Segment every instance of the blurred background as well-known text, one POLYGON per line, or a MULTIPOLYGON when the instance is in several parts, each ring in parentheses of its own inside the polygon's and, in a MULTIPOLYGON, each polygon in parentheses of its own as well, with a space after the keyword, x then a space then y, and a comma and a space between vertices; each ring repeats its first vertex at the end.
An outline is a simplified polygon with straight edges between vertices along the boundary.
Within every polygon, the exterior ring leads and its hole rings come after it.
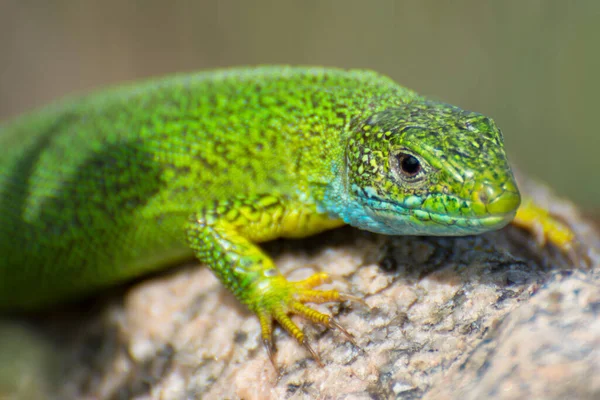
POLYGON ((359 1, 355 0, 319 1, 168 1, 146 0, 129 1, 1 0, 0 5, 0 121, 67 94, 83 92, 124 81, 171 73, 237 65, 286 63, 374 69, 423 94, 492 116, 503 130, 512 161, 532 176, 549 183, 558 193, 570 197, 591 213, 600 213, 600 137, 598 129, 600 80, 600 1, 523 0, 493 1, 359 1))

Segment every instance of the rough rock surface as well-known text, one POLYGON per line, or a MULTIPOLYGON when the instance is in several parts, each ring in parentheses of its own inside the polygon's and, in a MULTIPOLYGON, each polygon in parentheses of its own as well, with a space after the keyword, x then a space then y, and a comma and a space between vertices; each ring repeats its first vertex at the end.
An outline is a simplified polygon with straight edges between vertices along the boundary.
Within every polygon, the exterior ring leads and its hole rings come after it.
POLYGON ((579 266, 552 247, 539 248, 530 234, 511 226, 497 232, 465 238, 387 237, 345 228, 300 241, 277 241, 266 246, 283 272, 298 280, 312 272, 315 266, 335 276, 334 287, 364 299, 370 308, 350 303, 316 306, 320 310, 331 313, 355 336, 361 350, 346 342, 341 334, 305 324, 305 331, 326 365, 320 369, 305 350, 280 329, 276 330, 277 362, 281 369, 279 378, 261 346, 258 321, 225 290, 205 267, 185 266, 145 280, 67 311, 57 312, 36 321, 39 330, 49 337, 62 360, 61 378, 54 381, 59 398, 216 399, 348 399, 425 398, 429 399, 532 398, 600 398, 600 239, 591 226, 582 221, 570 204, 556 199, 541 186, 526 184, 535 199, 569 222, 580 234, 581 252, 589 258, 587 267, 579 266))

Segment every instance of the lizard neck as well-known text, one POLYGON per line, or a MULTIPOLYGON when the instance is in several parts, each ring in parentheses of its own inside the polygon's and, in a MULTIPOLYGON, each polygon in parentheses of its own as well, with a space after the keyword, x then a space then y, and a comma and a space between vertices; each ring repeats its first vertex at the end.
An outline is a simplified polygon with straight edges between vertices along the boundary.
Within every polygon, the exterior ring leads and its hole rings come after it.
POLYGON ((344 162, 343 168, 327 186, 323 192, 322 198, 317 203, 317 211, 328 214, 330 218, 342 219, 345 223, 364 230, 381 233, 394 234, 395 230, 381 223, 381 221, 374 219, 369 210, 354 194, 356 188, 350 186, 347 178, 346 165, 344 162))
MULTIPOLYGON (((372 217, 368 210, 355 194, 360 188, 353 187, 349 179, 349 160, 347 153, 352 134, 355 127, 353 123, 341 136, 339 148, 335 154, 331 153, 323 157, 326 161, 326 166, 322 170, 327 172, 321 174, 321 180, 314 180, 310 188, 311 197, 315 202, 319 213, 327 214, 330 218, 342 220, 347 224, 366 230, 377 232, 391 232, 390 228, 383 225, 372 217)), ((362 121, 375 112, 368 110, 356 120, 362 121)))

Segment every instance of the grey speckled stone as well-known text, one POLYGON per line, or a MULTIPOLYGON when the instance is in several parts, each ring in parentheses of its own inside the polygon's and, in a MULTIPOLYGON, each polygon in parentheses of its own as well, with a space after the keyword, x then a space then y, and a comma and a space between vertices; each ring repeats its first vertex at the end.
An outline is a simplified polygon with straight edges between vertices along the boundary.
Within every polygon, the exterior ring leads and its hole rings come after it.
POLYGON ((514 227, 476 237, 454 238, 386 237, 344 228, 300 241, 279 241, 266 246, 284 273, 299 279, 312 272, 306 265, 317 265, 337 278, 334 287, 365 299, 370 309, 357 304, 325 305, 315 307, 333 314, 356 338, 363 351, 344 341, 342 334, 309 325, 305 330, 326 366, 319 368, 306 351, 280 330, 276 330, 277 360, 282 370, 279 380, 262 348, 258 321, 222 288, 206 268, 183 267, 137 284, 72 311, 51 315, 38 325, 56 344, 66 365, 59 397, 83 398, 230 399, 333 399, 426 398, 430 399, 533 398, 600 398, 600 372, 600 240, 592 228, 580 219, 572 205, 555 199, 542 187, 527 183, 535 198, 573 225, 583 240, 582 249, 591 259, 591 268, 574 268, 568 259, 552 248, 539 249, 530 235, 514 227))

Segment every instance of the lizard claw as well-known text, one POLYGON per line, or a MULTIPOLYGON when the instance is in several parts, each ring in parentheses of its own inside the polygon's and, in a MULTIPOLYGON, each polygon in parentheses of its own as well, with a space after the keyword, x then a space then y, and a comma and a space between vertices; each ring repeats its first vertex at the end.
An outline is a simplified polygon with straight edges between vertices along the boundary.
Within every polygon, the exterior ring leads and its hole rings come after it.
POLYGON ((359 304, 370 310, 371 308, 364 300, 358 297, 348 294, 344 293, 340 293, 340 298, 343 300, 351 301, 359 304))
POLYGON ((364 350, 356 343, 356 342, 353 335, 347 331, 344 327, 337 322, 334 318, 330 318, 329 323, 329 328, 334 328, 338 330, 345 336, 346 340, 350 342, 353 346, 362 351, 364 350))
POLYGON ((280 372, 278 367, 275 361, 275 353, 276 353, 274 345, 272 338, 267 339, 263 338, 263 345, 267 353, 271 363, 273 366, 277 376, 280 376, 280 372))
POLYGON ((309 352, 319 367, 324 367, 324 364, 323 364, 319 355, 309 344, 306 338, 302 344, 309 352))

